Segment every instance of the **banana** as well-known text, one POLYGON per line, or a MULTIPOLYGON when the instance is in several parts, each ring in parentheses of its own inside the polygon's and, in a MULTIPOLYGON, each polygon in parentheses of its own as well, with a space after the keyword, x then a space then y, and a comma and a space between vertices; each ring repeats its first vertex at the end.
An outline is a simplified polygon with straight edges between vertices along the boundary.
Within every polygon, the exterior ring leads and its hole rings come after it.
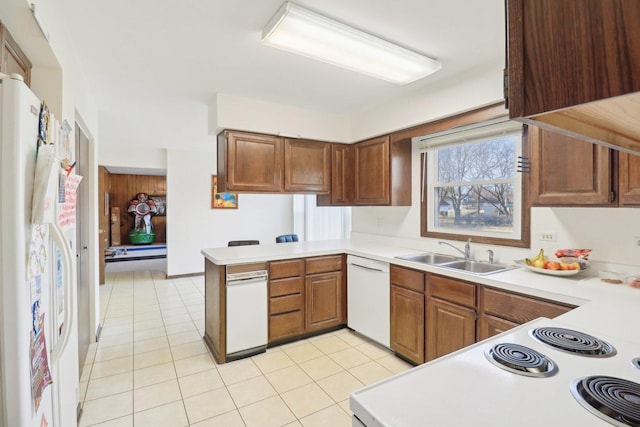
POLYGON ((525 258, 524 260, 525 264, 529 266, 533 266, 533 262, 528 258, 525 258))
POLYGON ((544 260, 545 258, 544 252, 543 249, 540 249, 539 253, 531 260, 532 263, 538 260, 544 260))

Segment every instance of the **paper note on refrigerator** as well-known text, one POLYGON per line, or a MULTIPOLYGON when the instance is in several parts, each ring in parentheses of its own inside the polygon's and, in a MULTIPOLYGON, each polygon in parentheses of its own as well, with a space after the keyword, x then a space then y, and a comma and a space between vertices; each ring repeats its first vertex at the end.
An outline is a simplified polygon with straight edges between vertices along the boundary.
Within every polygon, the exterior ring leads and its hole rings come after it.
POLYGON ((58 205, 58 219, 57 217, 58 224, 63 231, 67 231, 75 228, 76 221, 77 188, 83 177, 79 175, 71 174, 65 178, 65 195, 64 202, 58 205))

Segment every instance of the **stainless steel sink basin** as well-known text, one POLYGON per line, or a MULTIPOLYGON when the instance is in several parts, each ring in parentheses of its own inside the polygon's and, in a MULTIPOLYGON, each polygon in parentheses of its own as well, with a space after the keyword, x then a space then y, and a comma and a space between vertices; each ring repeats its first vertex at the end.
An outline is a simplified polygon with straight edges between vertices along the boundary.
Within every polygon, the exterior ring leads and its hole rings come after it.
POLYGON ((396 258, 405 260, 433 265, 436 265, 450 262, 458 260, 459 258, 452 256, 445 255, 427 252, 428 253, 423 253, 407 255, 403 256, 397 256, 396 258))
POLYGON ((490 264, 488 263, 470 260, 458 260, 456 261, 441 264, 438 266, 442 267, 454 269, 471 273, 478 275, 486 275, 503 271, 508 270, 515 267, 498 264, 490 264))

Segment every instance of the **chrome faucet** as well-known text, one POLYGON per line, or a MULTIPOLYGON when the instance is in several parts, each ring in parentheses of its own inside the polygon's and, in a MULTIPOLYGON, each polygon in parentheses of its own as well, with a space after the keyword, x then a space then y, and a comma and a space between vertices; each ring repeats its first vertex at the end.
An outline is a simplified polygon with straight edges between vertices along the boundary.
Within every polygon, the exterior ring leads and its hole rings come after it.
POLYGON ((488 260, 489 264, 493 264, 494 262, 494 254, 493 250, 489 249, 487 249, 488 256, 488 260))
POLYGON ((441 241, 437 242, 441 245, 447 245, 451 247, 459 252, 463 255, 465 260, 471 259, 470 258, 470 246, 471 238, 469 238, 465 244, 464 251, 447 242, 443 241, 441 241))

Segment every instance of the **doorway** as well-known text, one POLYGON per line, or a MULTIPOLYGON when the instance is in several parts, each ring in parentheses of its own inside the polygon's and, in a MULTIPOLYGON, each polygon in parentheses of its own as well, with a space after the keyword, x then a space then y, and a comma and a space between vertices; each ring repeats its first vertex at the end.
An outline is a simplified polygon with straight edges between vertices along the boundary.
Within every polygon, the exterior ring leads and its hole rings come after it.
MULTIPOLYGON (((77 307, 79 374, 82 375, 82 369, 87 355, 91 337, 91 301, 89 265, 89 239, 90 235, 89 224, 89 189, 88 180, 85 179, 79 186, 77 191, 76 232, 77 282, 77 307)), ((76 173, 85 177, 89 176, 89 139, 76 122, 75 129, 76 173)))

